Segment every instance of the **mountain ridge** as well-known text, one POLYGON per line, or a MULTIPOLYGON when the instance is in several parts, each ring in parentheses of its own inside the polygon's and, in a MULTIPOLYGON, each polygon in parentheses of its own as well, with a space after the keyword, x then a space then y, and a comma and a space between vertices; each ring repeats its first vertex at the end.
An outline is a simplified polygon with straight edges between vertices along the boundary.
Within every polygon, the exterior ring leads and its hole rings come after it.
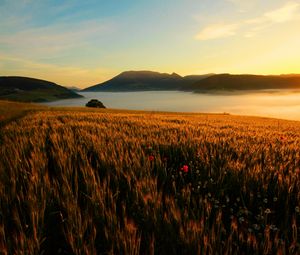
POLYGON ((86 92, 93 91, 101 91, 120 92, 131 91, 147 91, 151 90, 156 91, 168 90, 181 91, 190 91, 197 92, 218 90, 216 91, 249 90, 276 89, 300 89, 300 74, 263 75, 243 74, 231 74, 227 73, 219 74, 189 75, 185 76, 181 76, 175 73, 169 74, 150 71, 125 71, 109 80, 86 88, 80 91, 86 92))
POLYGON ((196 82, 195 83, 185 87, 184 90, 192 91, 196 92, 216 90, 223 90, 227 91, 236 90, 236 91, 243 90, 253 90, 276 89, 300 89, 300 76, 296 75, 292 76, 272 75, 263 75, 241 74, 237 75, 227 74, 217 74, 196 82))
POLYGON ((127 91, 162 90, 162 88, 165 90, 179 89, 182 77, 176 74, 172 74, 162 73, 150 71, 125 71, 116 76, 111 79, 100 84, 95 85, 82 90, 83 91, 116 91, 114 90, 121 91, 127 91))
MULTIPOLYGON (((178 74, 174 72, 172 74, 149 71, 141 70, 143 71, 127 71, 123 72, 112 78, 102 83, 91 86, 80 91, 86 92, 91 91, 135 91, 164 90, 179 90, 185 84, 189 84, 195 81, 190 77, 186 79, 178 74)), ((200 77, 206 78, 208 75, 197 75, 197 80, 201 79, 200 77)))

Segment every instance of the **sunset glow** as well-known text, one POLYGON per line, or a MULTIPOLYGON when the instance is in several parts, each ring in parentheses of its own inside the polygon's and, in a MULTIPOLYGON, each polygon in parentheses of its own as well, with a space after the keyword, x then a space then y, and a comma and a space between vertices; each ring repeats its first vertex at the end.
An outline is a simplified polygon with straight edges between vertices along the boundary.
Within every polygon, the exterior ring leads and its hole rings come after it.
POLYGON ((206 0, 200 1, 195 0, 149 1, 66 1, 0 0, 0 65, 1 75, 14 75, 34 77, 53 81, 63 85, 85 87, 104 81, 125 70, 150 70, 170 73, 175 72, 181 75, 212 73, 240 73, 267 74, 300 73, 300 36, 299 32, 300 22, 300 0, 287 1, 281 0, 268 1, 224 0, 210 1, 206 0))

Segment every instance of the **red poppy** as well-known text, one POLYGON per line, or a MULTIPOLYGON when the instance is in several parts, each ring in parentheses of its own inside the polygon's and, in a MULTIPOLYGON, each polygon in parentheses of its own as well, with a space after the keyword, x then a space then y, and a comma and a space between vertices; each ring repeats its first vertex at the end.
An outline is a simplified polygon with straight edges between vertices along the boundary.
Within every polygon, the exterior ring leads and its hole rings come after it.
POLYGON ((154 159, 154 156, 152 155, 151 155, 147 158, 151 161, 155 160, 154 159))
POLYGON ((189 169, 188 165, 183 165, 183 167, 181 167, 181 170, 185 172, 186 174, 189 170, 189 169))

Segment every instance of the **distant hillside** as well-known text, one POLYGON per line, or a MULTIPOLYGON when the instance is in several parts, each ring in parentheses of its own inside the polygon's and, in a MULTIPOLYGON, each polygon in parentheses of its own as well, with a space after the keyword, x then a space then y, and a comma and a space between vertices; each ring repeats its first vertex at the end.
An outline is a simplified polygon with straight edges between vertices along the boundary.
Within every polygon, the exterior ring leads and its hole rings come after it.
POLYGON ((129 72, 124 72, 108 81, 85 89, 82 91, 127 91, 172 90, 177 90, 201 92, 210 91, 224 91, 247 90, 278 89, 296 89, 300 88, 300 75, 295 74, 281 75, 271 75, 267 76, 259 75, 241 75, 219 74, 191 75, 183 77, 175 73, 171 74, 162 73, 147 71, 127 71, 129 72))
POLYGON ((64 87, 48 81, 31 78, 25 77, 20 77, 10 76, 6 77, 2 76, 4 77, 0 77, 0 99, 4 99, 16 101, 29 102, 39 102, 52 101, 62 99, 73 98, 82 97, 74 92, 64 87))
POLYGON ((278 76, 249 75, 238 75, 222 74, 218 74, 220 75, 215 75, 181 88, 184 90, 195 91, 202 91, 215 90, 219 91, 226 90, 224 91, 237 90, 250 90, 273 89, 300 89, 300 76, 295 75, 293 76, 288 75, 286 76, 282 75, 278 76))
POLYGON ((74 86, 65 86, 66 88, 75 92, 77 92, 81 91, 81 88, 74 86))
POLYGON ((171 74, 162 73, 147 71, 128 71, 120 74, 110 80, 107 81, 100 84, 95 85, 85 89, 82 91, 139 91, 162 90, 177 90, 181 87, 183 79, 182 77, 175 73, 171 74))
POLYGON ((167 90, 178 90, 185 85, 193 83, 209 76, 210 75, 195 75, 183 77, 175 73, 170 74, 148 71, 126 71, 107 81, 87 88, 82 91, 143 91, 160 90, 158 91, 167 90))
POLYGON ((190 75, 184 76, 184 79, 187 81, 191 81, 196 82, 202 80, 211 76, 216 75, 213 73, 208 73, 210 74, 198 75, 190 75))

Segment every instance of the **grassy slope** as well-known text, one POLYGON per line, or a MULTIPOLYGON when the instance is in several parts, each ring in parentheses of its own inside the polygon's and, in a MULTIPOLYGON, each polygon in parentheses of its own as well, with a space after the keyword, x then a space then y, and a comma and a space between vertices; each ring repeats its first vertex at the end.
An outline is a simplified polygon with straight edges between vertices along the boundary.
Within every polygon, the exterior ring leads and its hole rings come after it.
POLYGON ((37 90, 31 91, 26 91, 16 92, 16 91, 9 93, 11 94, 0 95, 0 100, 7 100, 23 102, 48 102, 63 99, 65 99, 72 98, 68 96, 70 95, 61 95, 59 91, 47 89, 41 89, 37 90))
POLYGON ((299 223, 300 176, 299 172, 300 122, 285 121, 272 119, 224 115, 149 113, 134 111, 75 109, 52 109, 48 108, 31 114, 7 125, 2 129, 3 139, 0 152, 0 252, 12 254, 23 251, 29 254, 57 254, 59 250, 68 254, 100 253, 119 254, 240 254, 244 251, 250 254, 275 253, 280 251, 293 254, 299 252, 299 223), (180 169, 185 165, 189 167, 187 174, 180 169))
POLYGON ((25 77, 20 77, 11 76, 7 77, 0 77, 0 99, 25 102, 39 102, 52 101, 61 99, 74 98, 81 97, 81 96, 70 90, 64 87, 48 81, 37 79, 25 77))

